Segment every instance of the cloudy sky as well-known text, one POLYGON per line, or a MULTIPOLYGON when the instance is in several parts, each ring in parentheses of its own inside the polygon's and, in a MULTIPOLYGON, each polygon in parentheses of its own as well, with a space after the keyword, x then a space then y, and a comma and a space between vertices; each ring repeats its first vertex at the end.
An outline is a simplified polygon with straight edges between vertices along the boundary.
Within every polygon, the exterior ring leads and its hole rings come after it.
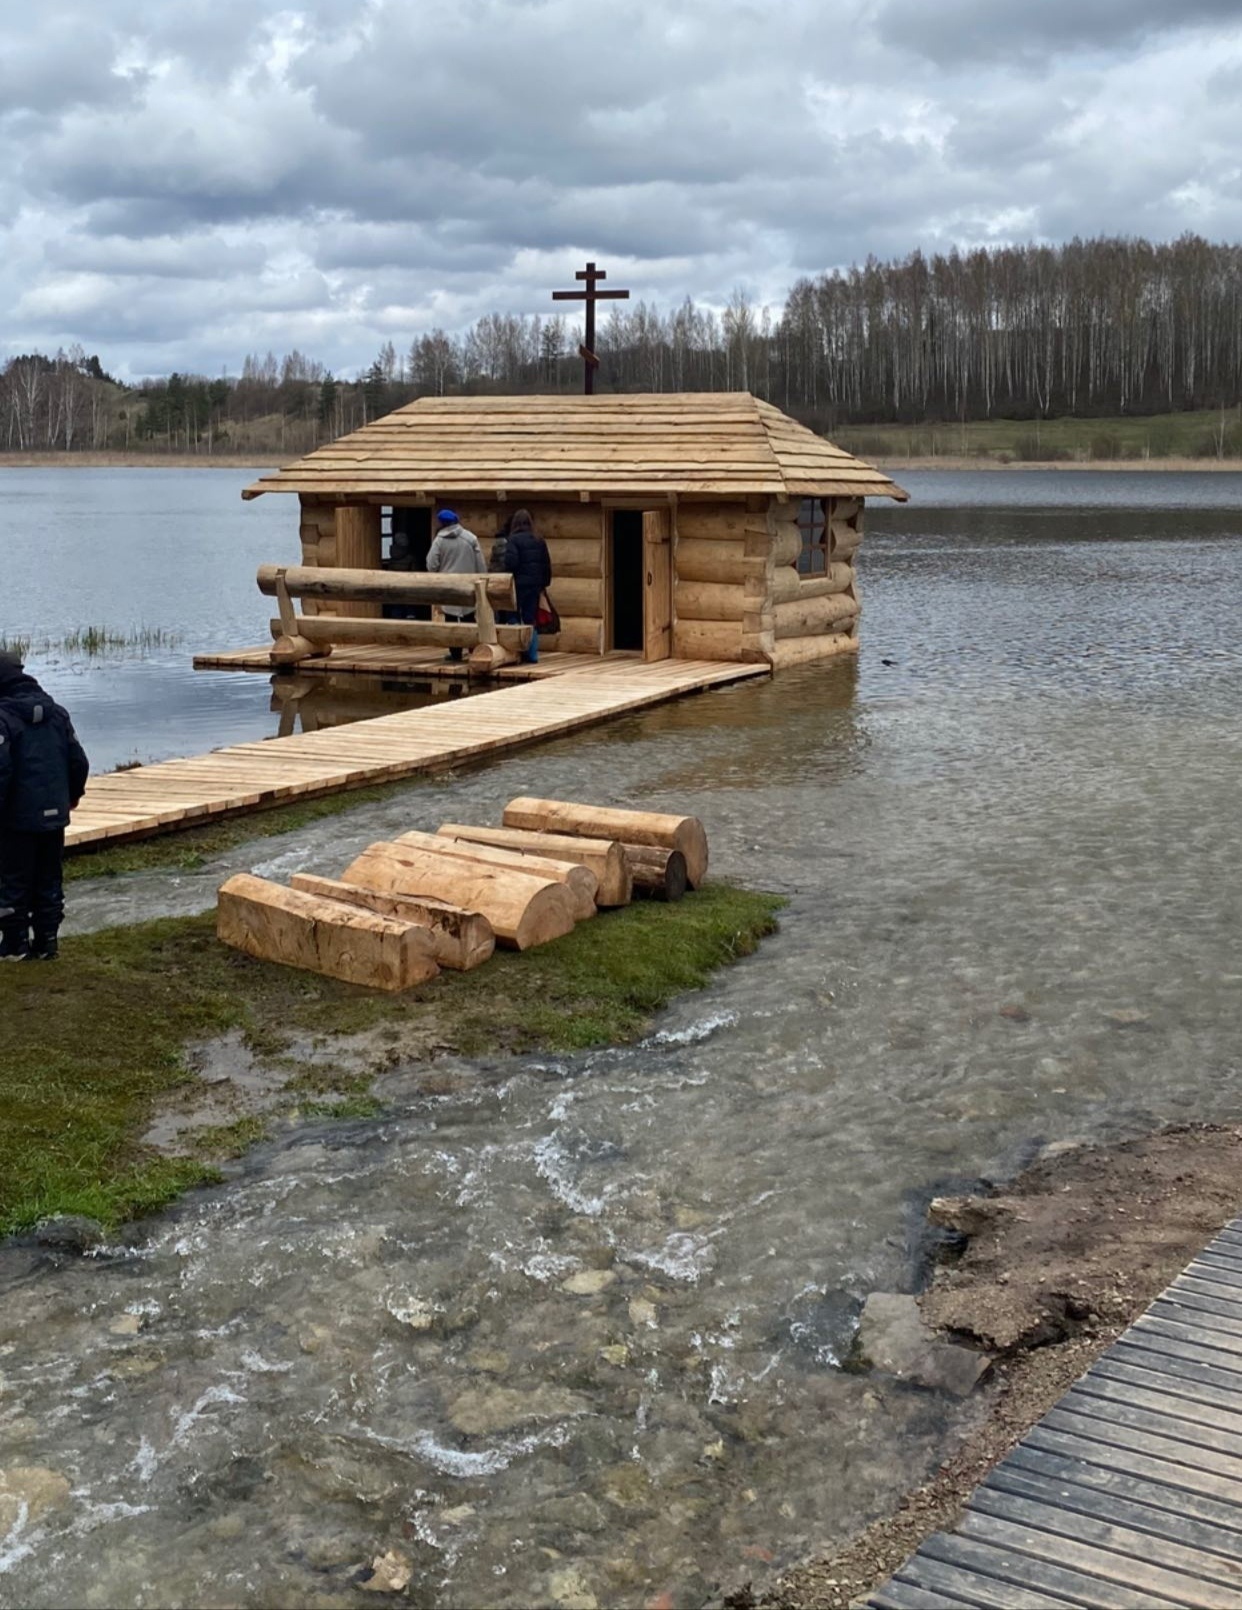
POLYGON ((1168 239, 1190 229, 1216 239, 1242 239, 1242 0, 304 0, 10 0, 0 13, 0 355, 79 343, 126 379, 181 371, 236 374, 246 353, 298 349, 345 375, 365 367, 389 338, 399 350, 435 324, 457 331, 487 311, 542 312, 588 254, 637 295, 667 306, 686 296, 721 305, 736 287, 777 309, 795 276, 912 250, 1116 232, 1168 239))

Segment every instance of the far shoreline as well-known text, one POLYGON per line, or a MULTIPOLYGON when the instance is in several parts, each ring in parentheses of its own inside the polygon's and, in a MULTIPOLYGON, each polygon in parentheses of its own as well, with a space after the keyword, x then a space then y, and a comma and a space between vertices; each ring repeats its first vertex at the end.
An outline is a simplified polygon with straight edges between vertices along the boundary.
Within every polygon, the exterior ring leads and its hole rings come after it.
MULTIPOLYGON (((1001 457, 960 455, 906 456, 869 459, 886 473, 941 471, 959 473, 965 472, 1162 473, 1242 473, 1242 458, 1217 458, 1165 457, 1086 460, 1007 460, 1001 457)), ((107 468, 237 470, 280 468, 305 455, 264 452, 228 454, 157 454, 117 451, 29 452, 0 451, 0 469, 88 469, 107 468)))

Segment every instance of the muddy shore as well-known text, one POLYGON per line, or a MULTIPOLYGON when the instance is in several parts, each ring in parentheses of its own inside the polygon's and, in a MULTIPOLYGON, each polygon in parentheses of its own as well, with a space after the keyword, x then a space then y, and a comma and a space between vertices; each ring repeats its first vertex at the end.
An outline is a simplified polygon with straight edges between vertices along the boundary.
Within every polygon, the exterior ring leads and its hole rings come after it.
POLYGON ((995 1193, 936 1201, 929 1215, 938 1226, 967 1238, 960 1258, 940 1265, 918 1301, 924 1320, 944 1338, 988 1352, 995 1361, 976 1392, 983 1416, 931 1478, 906 1493, 895 1510, 839 1546, 790 1572, 760 1597, 745 1588, 724 1600, 730 1610, 839 1610, 861 1601, 934 1531, 952 1528, 973 1488, 1242 1205, 1242 1128, 1180 1125, 1113 1147, 1058 1145, 995 1193))

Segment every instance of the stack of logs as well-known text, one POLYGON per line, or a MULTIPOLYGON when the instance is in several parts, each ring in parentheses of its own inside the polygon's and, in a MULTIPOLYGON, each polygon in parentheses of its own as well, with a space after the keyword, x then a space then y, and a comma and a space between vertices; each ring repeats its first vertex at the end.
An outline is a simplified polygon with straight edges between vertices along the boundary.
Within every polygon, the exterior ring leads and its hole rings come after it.
POLYGON ((670 901, 701 885, 708 863, 707 837, 698 818, 520 797, 507 805, 499 829, 447 823, 434 834, 412 830, 391 841, 372 844, 335 879, 297 873, 288 888, 247 873, 231 877, 219 890, 217 933, 221 941, 258 958, 389 991, 405 990, 434 976, 441 967, 468 971, 490 958, 496 945, 521 951, 565 935, 599 910, 626 905, 637 894, 670 901))

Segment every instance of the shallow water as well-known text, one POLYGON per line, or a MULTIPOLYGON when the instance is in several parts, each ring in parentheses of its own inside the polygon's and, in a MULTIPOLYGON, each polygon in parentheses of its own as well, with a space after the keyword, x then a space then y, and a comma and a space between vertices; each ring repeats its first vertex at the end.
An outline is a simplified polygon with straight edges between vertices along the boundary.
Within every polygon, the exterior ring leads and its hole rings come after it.
MULTIPOLYGON (((14 1248, 0 1259, 0 1464, 50 1465, 71 1479, 71 1504, 0 1544, 0 1604, 364 1604, 360 1569, 391 1548, 414 1560, 416 1602, 441 1605, 701 1602, 715 1584, 765 1576, 861 1522, 940 1456, 961 1415, 943 1400, 839 1369, 863 1295, 909 1284, 917 1206, 935 1181, 1005 1172, 1043 1139, 1120 1136, 1165 1119, 1238 1119, 1242 885, 1234 843, 1242 685, 1242 519, 1218 477, 1141 480, 1142 506, 1083 476, 1094 505, 1045 502, 1021 502, 1035 477, 908 478, 920 503, 876 519, 864 551, 865 645, 858 664, 813 668, 672 705, 257 846, 227 863, 334 870, 354 847, 393 828, 494 813, 513 792, 538 790, 693 809, 709 824, 715 871, 791 895, 781 934, 698 996, 678 1002, 641 1046, 562 1060, 443 1065, 431 1096, 399 1069, 386 1079, 383 1120, 297 1130, 257 1150, 228 1187, 198 1195, 108 1256, 57 1270, 14 1248), (124 1312, 142 1316, 137 1337, 109 1329, 124 1312)), ((73 886, 75 920, 89 926, 137 910, 208 905, 220 867, 198 875, 73 886)))

